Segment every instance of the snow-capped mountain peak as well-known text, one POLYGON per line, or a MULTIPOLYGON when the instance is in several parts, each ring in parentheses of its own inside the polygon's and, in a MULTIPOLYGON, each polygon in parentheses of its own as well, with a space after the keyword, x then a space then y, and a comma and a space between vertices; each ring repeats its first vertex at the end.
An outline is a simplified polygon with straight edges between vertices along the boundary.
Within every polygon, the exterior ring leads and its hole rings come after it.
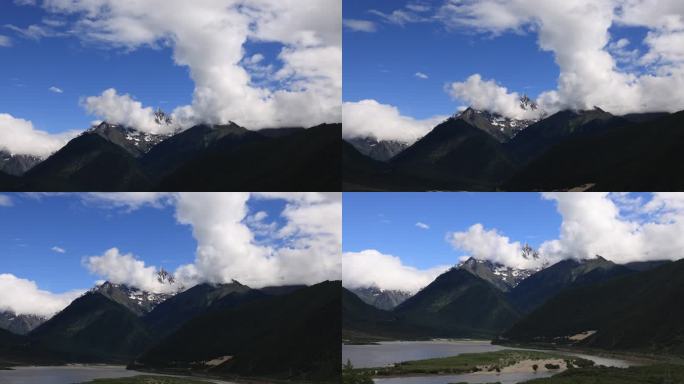
POLYGON ((507 117, 495 112, 477 109, 470 107, 455 115, 451 118, 462 120, 488 133, 500 142, 505 142, 510 140, 527 127, 539 121, 544 117, 544 113, 535 102, 524 94, 519 101, 520 108, 525 111, 534 111, 535 118, 525 119, 518 119, 507 117))
POLYGON ((503 291, 507 291, 515 287, 523 280, 537 271, 529 269, 519 269, 507 266, 499 263, 495 263, 488 260, 480 260, 472 257, 458 264, 458 268, 463 269, 491 283, 503 291))
MULTIPOLYGON (((142 315, 149 312, 159 304, 174 296, 174 293, 156 293, 143 290, 123 284, 116 284, 108 281, 91 289, 90 293, 99 293, 118 303, 122 304, 138 315, 142 315)), ((161 270, 158 274, 157 280, 161 283, 170 284, 174 284, 174 279, 168 272, 161 270)))

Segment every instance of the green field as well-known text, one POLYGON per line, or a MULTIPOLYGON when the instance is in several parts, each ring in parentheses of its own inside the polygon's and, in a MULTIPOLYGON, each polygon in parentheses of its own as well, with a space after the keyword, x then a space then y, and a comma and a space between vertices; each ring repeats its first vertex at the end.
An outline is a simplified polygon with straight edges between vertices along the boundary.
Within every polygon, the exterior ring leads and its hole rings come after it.
POLYGON ((653 365, 627 368, 622 369, 618 368, 592 367, 580 369, 574 369, 563 372, 550 378, 542 379, 536 379, 524 383, 529 384, 669 384, 684 383, 684 366, 671 364, 657 364, 653 365))
POLYGON ((154 376, 142 375, 128 378, 106 379, 98 379, 82 384, 209 384, 209 382, 205 381, 183 378, 178 378, 159 376, 154 376))

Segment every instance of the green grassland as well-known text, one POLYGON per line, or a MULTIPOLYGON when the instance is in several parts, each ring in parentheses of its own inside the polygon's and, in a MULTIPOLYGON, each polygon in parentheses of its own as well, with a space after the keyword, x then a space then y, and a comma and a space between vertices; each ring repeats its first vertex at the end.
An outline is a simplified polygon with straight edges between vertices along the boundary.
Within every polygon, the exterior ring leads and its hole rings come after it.
POLYGON ((548 378, 542 379, 537 379, 526 382, 526 384, 669 384, 684 383, 684 366, 671 364, 657 364, 653 365, 623 368, 589 367, 581 369, 571 369, 548 378))

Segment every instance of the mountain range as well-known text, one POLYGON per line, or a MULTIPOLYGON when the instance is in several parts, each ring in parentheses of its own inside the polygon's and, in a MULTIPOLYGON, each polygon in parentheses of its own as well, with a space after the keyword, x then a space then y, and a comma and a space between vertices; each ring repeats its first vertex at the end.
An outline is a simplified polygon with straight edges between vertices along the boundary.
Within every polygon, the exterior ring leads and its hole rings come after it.
POLYGON ((132 128, 103 122, 77 136, 56 152, 44 159, 0 152, 0 188, 9 191, 144 191, 152 190, 197 191, 231 190, 235 191, 272 190, 276 191, 295 190, 339 191, 341 159, 339 141, 341 134, 341 124, 325 124, 308 129, 297 128, 268 129, 252 131, 232 123, 225 125, 200 124, 185 130, 163 135, 148 134, 132 128))
MULTIPOLYGON (((378 156, 361 148, 357 143, 371 140, 362 138, 351 140, 349 145, 343 144, 343 189, 347 191, 364 190, 459 190, 485 191, 506 190, 619 190, 623 191, 646 190, 677 190, 684 186, 684 179, 671 176, 680 174, 684 163, 679 146, 683 141, 684 111, 672 114, 664 113, 647 113, 616 116, 596 107, 589 110, 564 110, 548 116, 540 112, 539 119, 515 120, 491 112, 469 108, 439 124, 423 137, 392 156, 378 156)), ((373 148, 382 148, 392 143, 376 141, 373 148)))
POLYGON ((521 270, 508 276, 527 274, 512 285, 503 284, 504 279, 493 272, 503 269, 494 263, 472 259, 467 260, 439 276, 427 286, 392 310, 384 310, 366 303, 351 291, 343 289, 343 339, 348 342, 396 339, 428 339, 438 337, 494 338, 502 343, 561 343, 606 349, 677 353, 684 351, 684 335, 678 303, 684 293, 683 272, 684 262, 654 261, 617 264, 598 256, 582 260, 568 259, 535 271, 521 270), (666 313, 666 320, 658 319, 666 313), (674 305, 678 309, 668 309, 674 305))
POLYGON ((293 380, 332 382, 339 378, 341 354, 339 350, 341 309, 340 282, 325 282, 310 286, 269 287, 263 290, 251 288, 235 281, 227 284, 200 284, 188 289, 164 295, 150 293, 121 284, 104 283, 83 294, 64 309, 23 336, 0 328, 0 362, 11 365, 81 363, 122 363, 138 369, 187 373, 193 371, 227 377, 260 377, 293 380))

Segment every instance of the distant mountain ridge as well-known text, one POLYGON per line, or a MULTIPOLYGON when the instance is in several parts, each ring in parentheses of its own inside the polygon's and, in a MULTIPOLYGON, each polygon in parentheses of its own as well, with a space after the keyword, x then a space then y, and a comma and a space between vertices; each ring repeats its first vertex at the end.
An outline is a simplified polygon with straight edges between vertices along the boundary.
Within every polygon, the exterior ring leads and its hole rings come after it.
POLYGON ((251 131, 232 123, 224 125, 201 124, 182 131, 174 131, 169 134, 149 134, 129 127, 103 122, 78 136, 43 161, 32 159, 29 163, 16 157, 0 162, 0 189, 23 191, 105 191, 196 190, 200 191, 225 190, 291 190, 289 189, 327 191, 339 190, 341 153, 339 142, 341 124, 326 124, 308 129, 284 128, 282 132, 271 129, 251 131), (332 138, 338 141, 332 146, 332 138))
POLYGON ((549 116, 542 115, 540 119, 518 122, 487 111, 480 111, 470 108, 438 125, 424 137, 385 162, 376 162, 362 151, 353 151, 343 143, 344 191, 461 190, 475 191, 586 190, 612 191, 679 190, 684 184, 684 178, 672 177, 684 173, 684 161, 678 148, 684 135, 679 128, 684 120, 684 111, 672 114, 660 113, 647 113, 616 116, 596 107, 589 110, 563 110, 549 116))
POLYGON ((412 296, 409 292, 397 290, 385 290, 375 287, 358 287, 358 288, 349 289, 366 303, 383 310, 390 310, 396 307, 412 296))
POLYGON ((0 314, 0 328, 19 335, 24 335, 28 333, 39 326, 47 320, 45 317, 36 315, 18 315, 12 311, 2 311, 0 314))

